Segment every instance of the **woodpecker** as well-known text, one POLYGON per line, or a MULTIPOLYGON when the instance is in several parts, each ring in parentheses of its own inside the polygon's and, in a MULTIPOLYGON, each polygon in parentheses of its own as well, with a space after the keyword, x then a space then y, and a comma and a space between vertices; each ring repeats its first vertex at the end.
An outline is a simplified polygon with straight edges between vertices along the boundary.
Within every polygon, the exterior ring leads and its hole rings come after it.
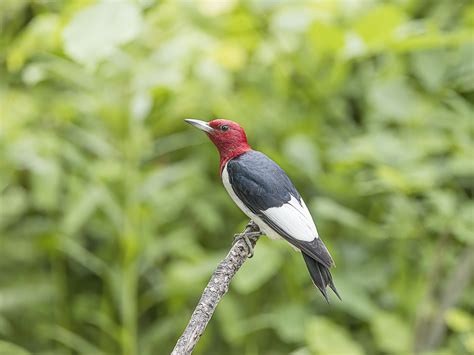
POLYGON ((248 143, 245 132, 241 126, 235 122, 229 120, 217 119, 208 122, 194 119, 185 119, 186 122, 205 132, 217 148, 220 155, 220 174, 225 188, 236 205, 254 222, 258 225, 262 233, 273 239, 284 239, 301 252, 306 265, 313 282, 329 303, 326 287, 330 287, 339 299, 341 299, 334 284, 329 270, 334 264, 332 257, 318 234, 315 224, 305 203, 286 173, 278 164, 261 152, 253 150, 248 143))

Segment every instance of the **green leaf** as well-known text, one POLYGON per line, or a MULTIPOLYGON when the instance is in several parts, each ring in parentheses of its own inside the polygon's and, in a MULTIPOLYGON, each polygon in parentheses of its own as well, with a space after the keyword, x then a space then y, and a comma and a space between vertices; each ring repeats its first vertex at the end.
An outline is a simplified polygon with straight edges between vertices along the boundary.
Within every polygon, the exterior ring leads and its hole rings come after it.
POLYGON ((356 355, 360 355, 364 354, 363 348, 353 340, 348 332, 342 327, 328 319, 323 317, 313 317, 309 322, 305 334, 306 342, 310 350, 315 354, 333 354, 356 355))
POLYGON ((52 339, 56 340, 57 342, 61 343, 80 354, 89 354, 104 355, 104 353, 97 347, 85 338, 71 331, 60 326, 56 326, 46 330, 47 336, 52 339))
POLYGON ((219 322, 223 335, 228 342, 235 344, 240 342, 245 331, 243 327, 243 322, 245 315, 239 308, 239 304, 238 299, 231 294, 227 294, 224 299, 220 302, 219 306, 216 312, 216 316, 219 322))
POLYGON ((393 118, 399 121, 408 120, 415 111, 417 105, 416 94, 413 90, 403 78, 397 78, 379 82, 373 84, 369 94, 369 102, 376 111, 376 115, 381 115, 388 118, 393 118))
POLYGON ((461 206, 457 211, 453 221, 452 220, 454 234, 457 239, 468 244, 473 245, 474 243, 474 202, 467 202, 461 206))
POLYGON ((415 73, 423 84, 428 90, 436 90, 440 88, 443 83, 443 80, 446 74, 447 64, 446 51, 438 49, 436 50, 431 50, 418 52, 414 54, 412 61, 415 73))
POLYGON ((28 59, 38 53, 45 51, 52 50, 58 46, 60 41, 58 35, 60 27, 60 19, 58 15, 50 13, 39 15, 32 19, 27 28, 22 34, 19 40, 14 43, 13 44, 7 58, 7 65, 9 70, 14 71, 20 70, 28 59))
POLYGON ((0 203, 4 206, 8 206, 8 208, 0 208, 0 226, 14 220, 20 216, 28 208, 27 197, 27 193, 22 187, 18 186, 12 186, 12 187, 3 192, 0 196, 0 203))
POLYGON ((311 42, 310 42, 314 51, 317 56, 322 56, 328 54, 336 53, 343 49, 344 45, 344 33, 339 27, 321 22, 315 22, 311 27, 309 34, 311 42))
POLYGON ((126 43, 132 40, 139 34, 142 24, 142 20, 140 12, 137 6, 132 3, 124 1, 114 2, 107 1, 92 5, 78 12, 64 30, 63 35, 65 52, 75 60, 80 63, 92 66, 114 54, 119 45, 126 43))
POLYGON ((51 284, 49 279, 42 278, 42 279, 37 278, 37 279, 30 278, 28 282, 24 282, 13 286, 0 288, 0 312, 13 311, 16 309, 32 309, 37 306, 50 302, 55 295, 54 285, 51 284))
POLYGON ((195 292, 204 287, 207 281, 212 274, 219 260, 218 256, 211 257, 207 255, 206 259, 196 262, 174 261, 166 271, 166 290, 169 295, 178 295, 185 294, 191 290, 195 292), (186 284, 186 288, 182 287, 186 284))
POLYGON ((300 169, 310 176, 314 176, 320 169, 319 156, 314 144, 307 136, 303 135, 296 135, 292 136, 285 141, 283 146, 284 152, 287 158, 296 168, 300 169))
POLYGON ((393 39, 395 30, 405 21, 405 15, 398 6, 387 4, 385 5, 381 5, 374 8, 356 22, 354 29, 363 39, 368 45, 378 45, 382 44, 386 41, 393 39))
POLYGON ((24 355, 33 354, 31 353, 25 349, 13 343, 7 341, 1 340, 0 341, 0 354, 17 355, 24 355))
POLYGON ((245 263, 239 271, 233 281, 232 286, 239 292, 243 294, 248 294, 254 292, 275 275, 278 273, 283 260, 280 252, 275 247, 275 245, 267 245, 267 241, 263 240, 260 240, 255 249, 255 254, 253 258, 245 263))
POLYGON ((305 322, 307 315, 303 305, 292 303, 288 305, 286 303, 284 306, 277 309, 272 313, 273 326, 280 338, 286 342, 300 342, 304 340, 305 334, 305 328, 306 322, 305 322))
POLYGON ((457 332, 466 332, 474 328, 474 317, 468 313, 461 309, 457 308, 454 308, 447 311, 445 315, 445 319, 448 326, 453 330, 457 332))
POLYGON ((385 312, 378 312, 373 318, 371 322, 371 330, 378 347, 383 351, 394 354, 408 353, 411 345, 411 336, 410 331, 406 323, 400 319, 398 315, 385 312))
POLYGON ((64 215, 63 222, 63 229, 66 234, 72 234, 78 231, 95 212, 103 198, 103 192, 98 186, 92 186, 91 188, 84 190, 81 196, 77 196, 77 199, 64 215))
POLYGON ((336 221, 341 224, 355 228, 361 228, 365 227, 369 222, 361 215, 348 208, 345 207, 333 200, 327 198, 321 197, 317 197, 312 201, 310 205, 312 210, 316 211, 316 215, 320 218, 328 219, 336 221))
POLYGON ((337 303, 337 307, 342 309, 349 314, 362 320, 367 321, 376 313, 377 309, 376 303, 371 298, 367 291, 366 286, 359 283, 353 279, 349 279, 350 275, 347 277, 337 277, 337 288, 343 299, 343 302, 337 303))
POLYGON ((64 238, 64 241, 62 243, 61 250, 73 260, 79 263, 84 267, 88 269, 98 275, 101 275, 106 269, 106 264, 99 258, 86 249, 81 245, 74 240, 69 238, 64 238))
POLYGON ((52 159, 45 164, 41 170, 33 172, 31 179, 33 190, 32 196, 35 207, 39 209, 43 209, 54 210, 58 205, 58 198, 60 190, 59 187, 61 176, 61 170, 52 159))

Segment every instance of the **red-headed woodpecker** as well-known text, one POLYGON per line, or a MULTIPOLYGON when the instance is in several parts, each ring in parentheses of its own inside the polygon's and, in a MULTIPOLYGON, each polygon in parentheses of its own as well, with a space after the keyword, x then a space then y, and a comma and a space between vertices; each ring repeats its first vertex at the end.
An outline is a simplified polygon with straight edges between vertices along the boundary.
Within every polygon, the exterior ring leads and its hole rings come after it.
POLYGON ((302 198, 285 172, 272 160, 262 153, 254 150, 249 145, 243 128, 233 121, 218 119, 208 122, 192 119, 186 119, 185 121, 205 132, 218 149, 220 156, 220 172, 223 183, 229 195, 241 210, 252 220, 257 224, 262 232, 272 239, 278 239, 282 238, 301 251, 308 270, 314 283, 328 301, 326 289, 328 285, 340 299, 332 278, 329 268, 335 264, 323 242, 319 236, 314 222, 302 198))

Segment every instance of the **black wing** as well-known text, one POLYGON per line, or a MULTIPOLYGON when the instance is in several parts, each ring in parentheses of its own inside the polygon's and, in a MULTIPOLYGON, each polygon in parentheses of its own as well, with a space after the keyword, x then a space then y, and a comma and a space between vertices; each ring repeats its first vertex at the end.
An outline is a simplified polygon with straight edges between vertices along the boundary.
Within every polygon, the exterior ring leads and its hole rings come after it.
POLYGON ((229 161, 227 165, 227 171, 229 175, 229 181, 236 195, 252 212, 258 216, 276 232, 293 245, 314 259, 329 267, 334 264, 332 259, 324 244, 319 237, 309 241, 300 240, 291 235, 287 232, 277 223, 269 218, 264 212, 270 208, 280 207, 286 204, 294 197, 301 203, 301 197, 286 173, 272 160, 262 153, 255 151, 249 151, 229 161))

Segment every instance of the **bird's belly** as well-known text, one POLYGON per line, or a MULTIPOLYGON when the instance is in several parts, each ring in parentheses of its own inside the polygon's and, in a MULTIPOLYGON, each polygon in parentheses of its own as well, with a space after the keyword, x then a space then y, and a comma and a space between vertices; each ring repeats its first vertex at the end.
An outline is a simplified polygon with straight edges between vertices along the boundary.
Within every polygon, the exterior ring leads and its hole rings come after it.
POLYGON ((254 215, 252 216, 247 214, 259 227, 259 228, 263 233, 271 239, 276 240, 283 239, 283 238, 264 222, 258 216, 254 215))
POLYGON ((227 166, 224 166, 222 173, 222 178, 223 184, 226 190, 232 199, 239 208, 252 220, 258 225, 261 231, 271 239, 277 240, 280 239, 284 239, 276 232, 258 216, 245 206, 241 200, 237 196, 233 190, 232 186, 230 184, 227 170, 227 166))
POLYGON ((263 233, 265 235, 271 239, 275 240, 284 239, 276 232, 258 216, 246 208, 246 206, 241 205, 240 201, 238 201, 234 200, 234 201, 243 212, 253 221, 257 224, 259 228, 263 233))

